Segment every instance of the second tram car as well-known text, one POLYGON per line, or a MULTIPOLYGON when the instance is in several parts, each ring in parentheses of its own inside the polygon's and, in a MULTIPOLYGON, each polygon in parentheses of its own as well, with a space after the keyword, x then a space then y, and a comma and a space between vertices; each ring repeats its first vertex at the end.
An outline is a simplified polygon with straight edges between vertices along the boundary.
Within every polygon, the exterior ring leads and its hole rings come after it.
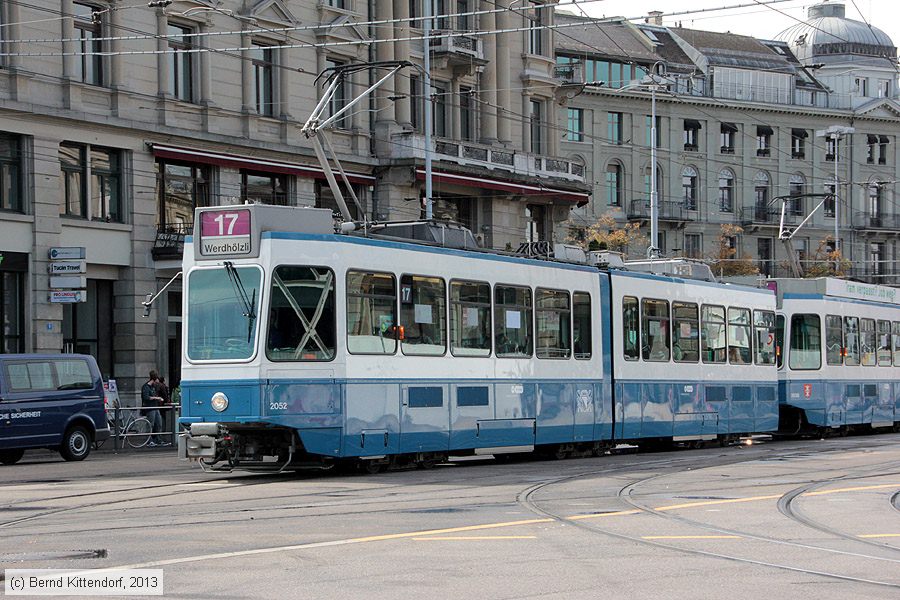
POLYGON ((430 464, 452 455, 540 451, 557 455, 597 453, 619 441, 639 443, 729 441, 741 435, 777 430, 775 296, 772 291, 661 275, 429 245, 380 236, 334 233, 330 211, 250 205, 199 209, 184 255, 186 333, 184 347, 180 455, 227 468, 276 468, 358 461, 374 469, 391 462, 430 464))

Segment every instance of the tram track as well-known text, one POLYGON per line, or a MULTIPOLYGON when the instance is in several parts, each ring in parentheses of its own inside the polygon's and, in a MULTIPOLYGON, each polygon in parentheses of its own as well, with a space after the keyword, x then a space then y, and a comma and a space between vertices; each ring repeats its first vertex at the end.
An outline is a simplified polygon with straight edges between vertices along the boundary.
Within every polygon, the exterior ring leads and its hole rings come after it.
MULTIPOLYGON (((900 589, 900 584, 827 571, 812 569, 718 552, 689 548, 633 535, 628 535, 586 523, 543 507, 534 498, 535 494, 552 486, 559 485, 579 479, 578 474, 550 480, 534 485, 517 498, 518 503, 533 513, 577 528, 584 531, 638 544, 660 548, 676 552, 725 560, 824 577, 839 580, 895 589, 900 589)), ((900 560, 847 552, 742 532, 698 522, 641 505, 629 497, 631 490, 640 485, 677 474, 670 472, 631 481, 619 489, 617 496, 623 504, 635 511, 694 526, 726 535, 742 537, 764 542, 776 543, 809 550, 814 550, 894 563, 900 560)), ((704 469, 722 465, 703 466, 704 469)), ((757 458, 751 458, 744 462, 751 462, 757 458)))

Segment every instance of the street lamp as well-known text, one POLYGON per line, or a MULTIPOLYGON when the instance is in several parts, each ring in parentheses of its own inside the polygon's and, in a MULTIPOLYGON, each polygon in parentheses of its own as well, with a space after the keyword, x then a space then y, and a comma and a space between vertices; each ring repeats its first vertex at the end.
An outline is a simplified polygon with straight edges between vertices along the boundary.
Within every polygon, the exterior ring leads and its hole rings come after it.
POLYGON ((662 61, 658 61, 652 65, 649 73, 638 83, 633 83, 619 89, 625 91, 632 89, 642 88, 651 91, 651 127, 650 131, 651 159, 650 202, 651 223, 650 244, 647 250, 647 258, 659 258, 658 229, 659 208, 657 182, 657 160, 656 93, 658 89, 666 90, 666 85, 656 80, 656 72, 662 61))
POLYGON ((849 135, 854 133, 855 129, 852 127, 833 125, 824 130, 817 130, 816 136, 822 138, 828 138, 833 140, 834 146, 834 241, 836 253, 840 250, 839 226, 839 177, 838 173, 839 161, 839 141, 845 135, 849 135))

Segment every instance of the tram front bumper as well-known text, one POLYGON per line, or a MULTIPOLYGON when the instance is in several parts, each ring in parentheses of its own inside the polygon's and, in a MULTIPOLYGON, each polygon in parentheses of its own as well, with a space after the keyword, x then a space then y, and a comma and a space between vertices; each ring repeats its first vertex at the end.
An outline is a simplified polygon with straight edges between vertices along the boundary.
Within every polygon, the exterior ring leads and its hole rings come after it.
POLYGON ((188 431, 178 436, 178 454, 179 458, 188 460, 215 459, 217 452, 217 442, 222 436, 222 427, 217 423, 193 423, 188 431))

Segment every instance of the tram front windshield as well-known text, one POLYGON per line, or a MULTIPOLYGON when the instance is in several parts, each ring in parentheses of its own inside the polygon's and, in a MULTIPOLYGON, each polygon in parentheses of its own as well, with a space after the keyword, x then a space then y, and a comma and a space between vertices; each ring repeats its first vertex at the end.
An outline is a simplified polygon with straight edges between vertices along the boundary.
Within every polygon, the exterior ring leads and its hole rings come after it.
POLYGON ((195 270, 189 276, 188 283, 187 330, 187 357, 193 360, 235 360, 248 359, 254 355, 260 301, 261 271, 258 267, 235 267, 227 263, 225 267, 195 270))

